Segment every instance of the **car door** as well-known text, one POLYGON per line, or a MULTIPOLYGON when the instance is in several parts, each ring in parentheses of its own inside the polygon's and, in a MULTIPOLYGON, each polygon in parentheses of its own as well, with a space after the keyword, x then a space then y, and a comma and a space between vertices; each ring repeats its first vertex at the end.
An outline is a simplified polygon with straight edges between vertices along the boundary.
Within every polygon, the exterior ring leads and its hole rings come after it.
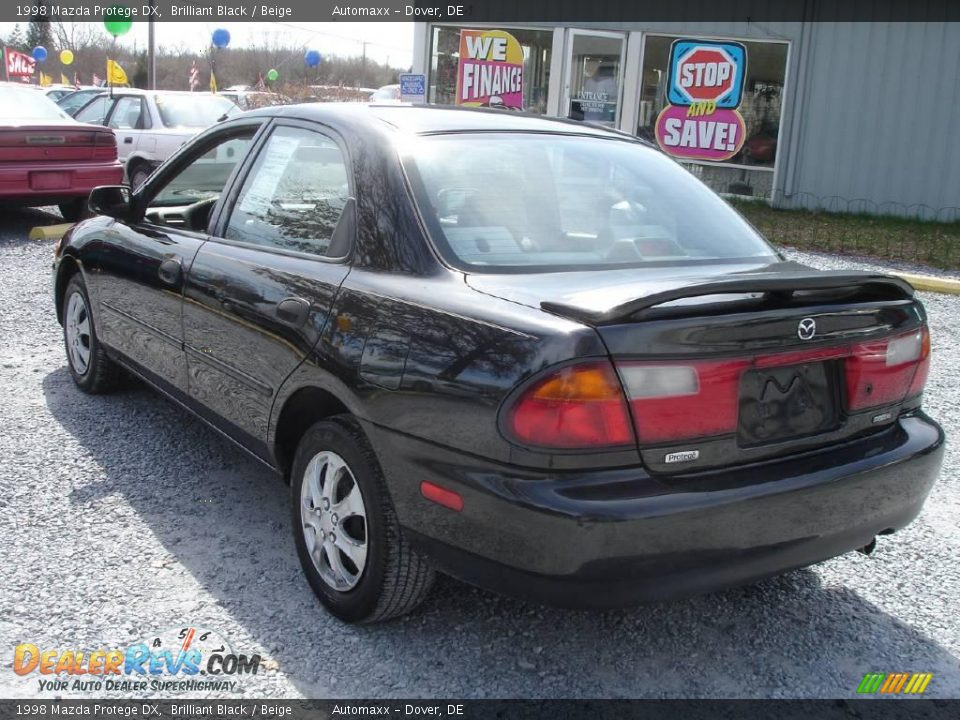
POLYGON ((187 392, 186 363, 183 349, 182 298, 186 278, 194 258, 206 239, 208 220, 230 177, 241 161, 262 121, 237 124, 206 136, 134 194, 132 203, 143 211, 143 220, 133 223, 115 222, 108 230, 101 250, 97 253, 96 282, 101 312, 101 334, 105 343, 118 350, 150 379, 171 391, 187 392), (209 162, 209 155, 228 143, 236 150, 216 163, 209 162))
POLYGON ((137 149, 139 141, 144 131, 150 129, 150 118, 145 109, 144 99, 140 96, 121 96, 116 101, 107 119, 107 125, 114 130, 116 134, 119 159, 124 163, 137 149))
POLYGON ((317 344, 336 294, 349 271, 348 261, 356 222, 349 159, 340 140, 317 124, 292 121, 278 121, 263 138, 236 180, 209 241, 199 250, 187 279, 184 310, 184 332, 191 398, 214 412, 222 420, 222 428, 232 436, 263 451, 272 404, 281 384, 317 344))

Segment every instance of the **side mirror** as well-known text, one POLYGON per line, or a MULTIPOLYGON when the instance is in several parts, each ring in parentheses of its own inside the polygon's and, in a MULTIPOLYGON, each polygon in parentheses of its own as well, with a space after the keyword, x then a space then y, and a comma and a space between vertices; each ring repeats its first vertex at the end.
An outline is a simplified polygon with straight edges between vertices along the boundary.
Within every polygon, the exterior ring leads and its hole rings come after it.
POLYGON ((120 220, 129 220, 132 215, 132 207, 130 201, 130 189, 126 186, 98 186, 91 191, 88 201, 88 205, 91 212, 97 215, 103 215, 120 220))

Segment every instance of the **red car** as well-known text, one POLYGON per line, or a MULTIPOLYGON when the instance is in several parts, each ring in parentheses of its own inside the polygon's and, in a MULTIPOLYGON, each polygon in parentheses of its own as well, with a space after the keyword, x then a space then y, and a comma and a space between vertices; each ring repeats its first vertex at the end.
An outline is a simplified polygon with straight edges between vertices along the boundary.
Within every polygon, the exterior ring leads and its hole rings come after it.
POLYGON ((89 193, 95 186, 120 184, 123 178, 123 169, 118 159, 116 137, 111 129, 77 122, 35 88, 0 84, 0 205, 32 207, 57 204, 65 220, 72 221, 78 219, 84 211, 89 193))

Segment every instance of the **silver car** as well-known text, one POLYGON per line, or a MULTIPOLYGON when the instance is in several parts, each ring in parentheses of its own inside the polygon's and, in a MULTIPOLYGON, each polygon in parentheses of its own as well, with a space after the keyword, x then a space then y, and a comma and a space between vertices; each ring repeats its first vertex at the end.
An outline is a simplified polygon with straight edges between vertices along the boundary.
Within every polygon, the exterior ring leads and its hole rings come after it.
POLYGON ((185 142, 222 117, 240 110, 230 99, 208 92, 148 91, 122 87, 93 97, 75 116, 78 121, 112 127, 116 133, 120 160, 124 163, 127 178, 134 189, 140 186, 153 171, 185 142))

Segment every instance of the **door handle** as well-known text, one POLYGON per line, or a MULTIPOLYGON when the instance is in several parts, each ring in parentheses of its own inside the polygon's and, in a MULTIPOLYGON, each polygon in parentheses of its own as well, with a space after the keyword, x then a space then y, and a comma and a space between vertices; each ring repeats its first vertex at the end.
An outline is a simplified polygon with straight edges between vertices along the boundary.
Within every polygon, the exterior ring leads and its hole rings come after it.
POLYGON ((168 284, 173 285, 177 283, 181 276, 182 267, 179 260, 170 258, 163 261, 159 266, 158 271, 158 275, 161 281, 168 284))
POLYGON ((123 139, 124 144, 132 144, 133 138, 130 136, 128 136, 123 139))
POLYGON ((310 305, 307 301, 300 298, 287 298, 280 302, 276 308, 276 315, 281 320, 296 327, 298 327, 304 323, 308 315, 310 309, 310 305))

